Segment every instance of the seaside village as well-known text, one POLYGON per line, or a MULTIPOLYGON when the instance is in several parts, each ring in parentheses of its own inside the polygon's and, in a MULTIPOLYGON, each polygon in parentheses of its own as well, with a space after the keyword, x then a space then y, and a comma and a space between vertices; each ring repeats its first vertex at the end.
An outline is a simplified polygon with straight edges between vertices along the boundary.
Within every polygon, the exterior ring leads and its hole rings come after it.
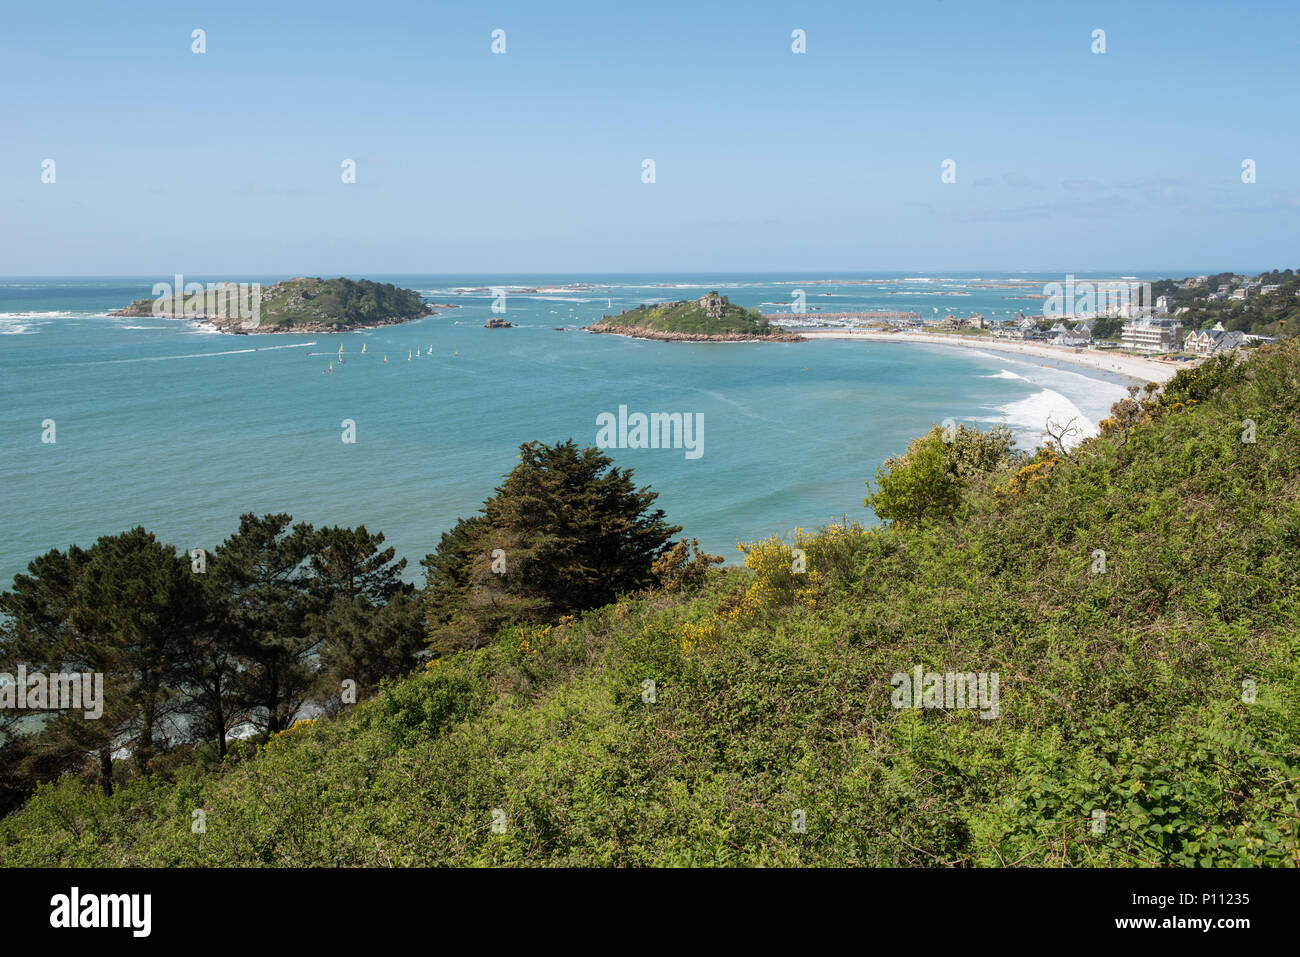
MULTIPOLYGON (((1043 313, 1057 320, 1047 328, 1042 317, 1020 313, 1013 319, 1002 322, 989 321, 980 313, 961 318, 953 314, 934 320, 893 321, 895 331, 910 329, 917 331, 955 333, 964 332, 1067 348, 1116 349, 1148 354, 1207 356, 1231 351, 1247 344, 1273 341, 1272 337, 1225 330, 1221 321, 1207 329, 1185 329, 1181 317, 1192 310, 1188 305, 1176 306, 1173 296, 1161 295, 1153 303, 1136 300, 1119 303, 1101 302, 1093 309, 1043 313)), ((1247 301, 1256 296, 1276 292, 1281 286, 1264 284, 1258 278, 1240 280, 1238 284, 1224 283, 1199 301, 1208 303, 1223 300, 1247 301)), ((1179 283, 1181 289, 1192 289, 1207 282, 1205 275, 1179 283)))

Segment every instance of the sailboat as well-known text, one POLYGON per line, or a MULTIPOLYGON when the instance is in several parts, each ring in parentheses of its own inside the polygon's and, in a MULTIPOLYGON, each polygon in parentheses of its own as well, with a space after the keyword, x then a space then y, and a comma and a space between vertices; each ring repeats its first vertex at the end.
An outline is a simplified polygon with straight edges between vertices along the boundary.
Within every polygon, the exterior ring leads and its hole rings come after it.
POLYGON ((408 361, 411 361, 412 357, 411 350, 408 349, 408 361))
POLYGON ((333 373, 334 369, 333 368, 333 363, 331 360, 329 369, 330 373, 333 373))
POLYGON ((385 364, 387 364, 387 358, 386 353, 383 360, 384 365, 385 364))
POLYGON ((364 342, 361 350, 362 354, 366 354, 366 345, 364 342))

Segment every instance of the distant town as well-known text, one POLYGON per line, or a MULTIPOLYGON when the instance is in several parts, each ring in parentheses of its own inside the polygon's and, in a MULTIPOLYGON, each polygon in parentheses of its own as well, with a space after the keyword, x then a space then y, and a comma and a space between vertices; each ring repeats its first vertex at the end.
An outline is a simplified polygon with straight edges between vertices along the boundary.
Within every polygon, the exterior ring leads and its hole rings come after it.
POLYGON ((1251 276, 1226 273, 1150 283, 1114 280, 1051 283, 1044 295, 1031 297, 1047 300, 1038 315, 1022 311, 1009 320, 997 321, 975 312, 963 317, 950 313, 941 318, 924 319, 916 313, 854 313, 769 317, 780 325, 790 327, 844 324, 907 332, 942 333, 1015 340, 1070 349, 1108 349, 1189 359, 1222 353, 1300 334, 1300 275, 1290 269, 1251 276))

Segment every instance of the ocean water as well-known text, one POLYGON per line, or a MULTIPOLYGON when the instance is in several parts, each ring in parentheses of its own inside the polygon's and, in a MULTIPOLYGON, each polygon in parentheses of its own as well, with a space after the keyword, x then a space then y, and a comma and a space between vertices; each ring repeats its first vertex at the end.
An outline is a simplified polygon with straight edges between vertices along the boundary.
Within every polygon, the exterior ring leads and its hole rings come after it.
MULTIPOLYGON (((460 305, 412 323, 338 335, 223 335, 184 320, 107 316, 172 277, 0 279, 0 481, 5 512, 0 528, 0 582, 5 586, 36 555, 142 524, 178 548, 214 547, 232 532, 242 512, 288 511, 298 520, 381 529, 408 563, 408 578, 457 518, 475 512, 517 460, 519 444, 531 440, 596 443, 597 415, 619 411, 703 414, 703 455, 692 459, 681 449, 616 449, 607 453, 660 493, 658 506, 709 550, 739 561, 736 542, 823 525, 842 516, 875 521, 862 504, 866 481, 882 461, 942 419, 1010 424, 1027 446, 1036 444, 1049 413, 1096 423, 1124 393, 1122 382, 1104 373, 1044 367, 999 354, 914 344, 825 341, 798 343, 663 343, 581 333, 578 328, 636 303, 688 298, 715 288, 743 305, 788 310, 793 288, 805 288, 809 307, 828 312, 883 308, 1004 318, 1041 309, 1016 289, 988 285, 986 277, 626 276, 421 276, 369 277, 416 289, 429 301, 460 305), (496 286, 536 289, 507 295, 505 315, 517 328, 485 330, 496 286), (344 419, 355 422, 355 444, 342 442, 344 419), (41 442, 46 419, 55 421, 55 443, 41 442)), ((284 276, 186 276, 187 281, 274 281, 284 276)))

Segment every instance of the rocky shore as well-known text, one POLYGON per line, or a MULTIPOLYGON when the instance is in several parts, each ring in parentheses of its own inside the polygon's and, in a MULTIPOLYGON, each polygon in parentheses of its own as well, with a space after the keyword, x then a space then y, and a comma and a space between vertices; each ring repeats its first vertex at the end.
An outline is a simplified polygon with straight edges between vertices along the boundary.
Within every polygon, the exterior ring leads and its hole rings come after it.
POLYGON ((733 342, 752 341, 775 342, 799 342, 808 341, 805 336, 789 333, 773 333, 768 335, 744 333, 712 334, 669 332, 635 326, 614 326, 602 323, 597 323, 583 330, 593 334, 610 334, 661 341, 708 342, 733 342))
MULTIPOLYGON (((187 319, 205 324, 221 332, 238 335, 280 333, 312 335, 338 333, 403 323, 435 314, 435 304, 424 302, 416 291, 363 279, 299 277, 262 287, 258 284, 186 284, 178 276, 174 293, 165 282, 154 289, 166 289, 166 293, 151 299, 137 299, 110 315, 126 317, 187 319)), ((442 304, 440 308, 458 308, 451 304, 442 304)))
POLYGON ((151 309, 129 306, 107 314, 116 317, 179 319, 198 322, 212 327, 223 333, 239 335, 288 333, 293 334, 319 334, 342 333, 404 323, 436 313, 432 308, 414 315, 396 317, 361 323, 332 324, 328 323, 260 324, 238 317, 202 314, 194 315, 173 315, 166 313, 155 316, 151 309))

